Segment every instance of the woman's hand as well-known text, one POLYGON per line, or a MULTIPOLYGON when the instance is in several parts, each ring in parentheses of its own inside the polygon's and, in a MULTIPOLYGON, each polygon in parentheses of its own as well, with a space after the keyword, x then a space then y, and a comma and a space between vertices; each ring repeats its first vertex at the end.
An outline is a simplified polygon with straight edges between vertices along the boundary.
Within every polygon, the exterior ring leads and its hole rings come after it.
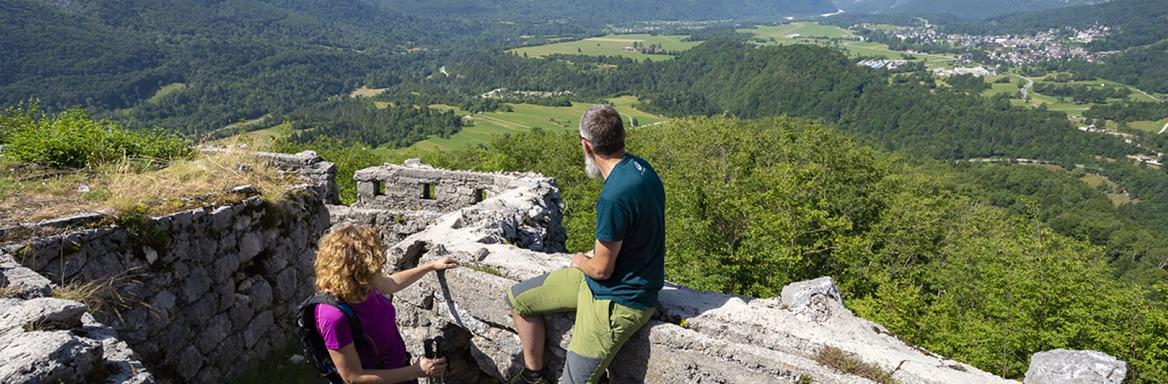
POLYGON ((446 366, 446 358, 428 359, 423 357, 419 359, 415 365, 422 375, 428 377, 436 377, 440 376, 445 372, 446 366))
POLYGON ((456 258, 448 256, 439 259, 431 262, 430 265, 431 268, 436 271, 441 271, 458 267, 460 265, 456 258))

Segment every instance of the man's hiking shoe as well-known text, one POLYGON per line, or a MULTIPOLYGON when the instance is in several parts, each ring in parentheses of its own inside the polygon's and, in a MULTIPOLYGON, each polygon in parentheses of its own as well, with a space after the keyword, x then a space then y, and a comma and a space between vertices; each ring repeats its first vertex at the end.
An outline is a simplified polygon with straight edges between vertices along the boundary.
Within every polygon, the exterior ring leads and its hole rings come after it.
POLYGON ((507 384, 550 384, 551 382, 540 372, 539 377, 533 380, 525 377, 526 370, 521 370, 516 373, 508 380, 507 384))

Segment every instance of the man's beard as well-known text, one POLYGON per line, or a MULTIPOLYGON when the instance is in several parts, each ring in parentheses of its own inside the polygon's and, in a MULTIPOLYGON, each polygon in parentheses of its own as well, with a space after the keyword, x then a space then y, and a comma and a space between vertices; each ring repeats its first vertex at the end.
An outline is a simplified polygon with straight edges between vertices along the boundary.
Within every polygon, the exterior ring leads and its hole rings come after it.
POLYGON ((602 178, 602 174, 596 163, 591 156, 586 153, 584 155, 585 167, 584 169, 586 174, 591 178, 597 179, 602 178))

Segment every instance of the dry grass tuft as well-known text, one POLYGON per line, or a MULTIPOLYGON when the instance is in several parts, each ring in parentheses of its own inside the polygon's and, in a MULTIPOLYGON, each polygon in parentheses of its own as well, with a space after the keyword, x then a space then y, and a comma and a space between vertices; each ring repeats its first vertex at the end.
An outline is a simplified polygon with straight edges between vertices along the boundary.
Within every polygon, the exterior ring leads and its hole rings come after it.
POLYGON ((13 287, 0 287, 0 299, 19 298, 19 292, 20 292, 17 288, 13 287))
POLYGON ((844 373, 859 376, 881 384, 899 384, 899 382, 893 378, 891 373, 882 369, 877 365, 865 362, 858 357, 833 346, 825 346, 815 355, 814 360, 823 365, 844 373))
POLYGON ((273 167, 250 152, 236 150, 222 153, 202 154, 193 159, 176 160, 164 169, 143 173, 136 173, 131 170, 111 173, 109 188, 110 199, 106 202, 118 212, 137 206, 149 207, 151 214, 161 214, 194 207, 239 201, 239 197, 227 192, 232 188, 243 185, 253 185, 265 196, 276 198, 282 195, 291 180, 287 180, 273 167))
POLYGON ((136 299, 125 295, 121 292, 122 288, 132 285, 140 285, 140 282, 125 274, 121 274, 112 277, 84 282, 75 282, 64 284, 52 290, 52 297, 79 302, 86 306, 90 312, 99 313, 109 313, 121 318, 121 311, 137 304, 136 299))
POLYGON ((253 185, 268 199, 277 199, 283 195, 287 186, 300 181, 290 179, 265 161, 254 155, 254 148, 232 150, 221 153, 199 153, 187 158, 174 159, 164 168, 156 168, 135 159, 129 159, 92 168, 72 170, 0 162, 0 227, 90 212, 102 212, 113 215, 124 211, 146 207, 149 214, 159 215, 202 206, 239 202, 244 196, 229 193, 230 189, 243 185, 253 185))

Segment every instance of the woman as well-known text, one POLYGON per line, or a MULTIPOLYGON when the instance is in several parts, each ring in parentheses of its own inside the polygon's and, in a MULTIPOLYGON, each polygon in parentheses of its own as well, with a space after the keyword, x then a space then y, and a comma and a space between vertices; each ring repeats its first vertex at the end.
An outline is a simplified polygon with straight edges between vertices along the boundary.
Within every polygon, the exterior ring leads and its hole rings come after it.
POLYGON ((396 383, 413 381, 418 378, 440 376, 445 370, 445 359, 420 359, 411 365, 403 339, 396 324, 396 309, 386 295, 395 293, 415 282, 428 272, 456 268, 459 264, 455 259, 448 257, 386 276, 382 271, 387 260, 378 234, 372 227, 345 224, 335 227, 320 240, 315 266, 315 286, 318 292, 328 293, 350 306, 363 328, 363 343, 354 343, 350 325, 342 311, 330 305, 317 305, 315 309, 316 327, 340 376, 348 383, 396 383))

